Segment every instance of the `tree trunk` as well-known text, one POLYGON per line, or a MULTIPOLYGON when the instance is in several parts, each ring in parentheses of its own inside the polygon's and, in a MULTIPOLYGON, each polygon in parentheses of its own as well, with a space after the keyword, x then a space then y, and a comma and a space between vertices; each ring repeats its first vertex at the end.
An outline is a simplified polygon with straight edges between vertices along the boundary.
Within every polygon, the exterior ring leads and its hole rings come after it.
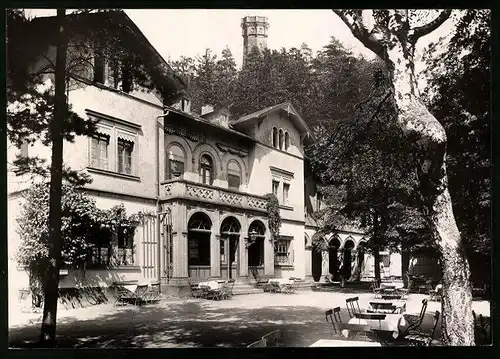
POLYGON ((401 258, 401 273, 404 285, 404 288, 408 288, 409 283, 408 282, 408 275, 410 259, 410 254, 407 247, 405 246, 404 241, 402 245, 401 258))
POLYGON ((67 39, 64 27, 65 17, 65 9, 57 9, 57 18, 59 26, 59 33, 56 57, 55 82, 55 94, 54 115, 51 125, 52 149, 50 187, 49 232, 49 262, 45 272, 44 285, 44 292, 45 300, 40 338, 42 346, 51 347, 55 346, 57 309, 58 297, 59 273, 61 254, 61 215, 62 179, 63 155, 63 142, 62 129, 67 110, 65 91, 67 39))
POLYGON ((380 257, 379 250, 378 248, 373 251, 374 261, 374 271, 375 279, 377 284, 380 285, 381 281, 380 264, 380 257))
POLYGON ((444 129, 437 120, 420 101, 414 71, 413 48, 408 48, 407 44, 394 41, 395 45, 388 52, 389 71, 394 88, 394 98, 397 110, 397 120, 405 135, 411 138, 416 147, 417 172, 420 184, 420 190, 426 213, 433 224, 436 238, 442 259, 443 282, 442 321, 442 337, 444 345, 474 345, 473 317, 471 308, 472 298, 469 276, 469 265, 463 249, 461 238, 456 224, 449 193, 445 159, 446 151, 446 134, 444 129))

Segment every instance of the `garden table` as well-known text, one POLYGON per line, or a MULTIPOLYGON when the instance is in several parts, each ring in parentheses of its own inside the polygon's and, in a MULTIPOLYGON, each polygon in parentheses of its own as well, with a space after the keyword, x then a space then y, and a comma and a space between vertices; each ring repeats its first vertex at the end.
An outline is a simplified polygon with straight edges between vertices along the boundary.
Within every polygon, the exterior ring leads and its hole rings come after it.
MULTIPOLYGON (((404 313, 406 310, 406 301, 404 300, 392 300, 376 299, 372 299, 374 300, 370 300, 368 309, 375 312, 383 311, 387 311, 391 309, 391 306, 395 307, 396 311, 400 314, 404 313)), ((390 311, 389 314, 391 313, 390 311)))
POLYGON ((321 339, 309 346, 312 347, 381 347, 382 345, 381 344, 377 342, 359 341, 343 340, 321 339))
POLYGON ((224 282, 225 281, 218 281, 212 280, 214 281, 210 281, 202 282, 198 283, 198 286, 207 286, 212 290, 214 290, 221 289, 224 282))
MULTIPOLYGON (((385 319, 382 320, 374 319, 357 318, 355 317, 350 319, 348 323, 349 324, 370 325, 371 328, 376 330, 392 332, 392 335, 394 339, 398 338, 400 332, 404 332, 408 324, 402 314, 385 314, 385 319)), ((346 338, 348 335, 348 331, 343 329, 342 333, 346 338)))

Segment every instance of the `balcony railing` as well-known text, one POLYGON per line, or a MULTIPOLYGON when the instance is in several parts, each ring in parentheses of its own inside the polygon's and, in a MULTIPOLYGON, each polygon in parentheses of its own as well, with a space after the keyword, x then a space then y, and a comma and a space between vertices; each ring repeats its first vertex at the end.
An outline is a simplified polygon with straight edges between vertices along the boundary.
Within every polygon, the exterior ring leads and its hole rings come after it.
POLYGON ((264 197, 224 188, 211 186, 203 184, 181 180, 174 180, 176 181, 167 182, 162 184, 162 188, 161 199, 165 200, 177 198, 192 199, 199 201, 224 205, 260 211, 266 211, 267 201, 264 197))

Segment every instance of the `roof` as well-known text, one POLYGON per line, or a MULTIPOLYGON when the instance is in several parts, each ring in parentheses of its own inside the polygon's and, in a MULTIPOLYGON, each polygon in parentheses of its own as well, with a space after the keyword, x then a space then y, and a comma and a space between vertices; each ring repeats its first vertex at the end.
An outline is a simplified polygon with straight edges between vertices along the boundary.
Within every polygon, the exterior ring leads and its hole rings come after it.
POLYGON ((237 126, 241 124, 249 122, 265 116, 273 112, 277 111, 282 110, 292 115, 292 118, 294 122, 294 125, 298 128, 300 133, 303 133, 310 137, 311 131, 306 123, 294 107, 291 102, 287 101, 258 111, 247 115, 245 115, 234 121, 231 121, 231 124, 237 126))
POLYGON ((253 142, 257 142, 256 138, 251 137, 233 129, 222 126, 219 125, 201 117, 190 114, 169 106, 164 106, 165 110, 175 113, 183 117, 201 124, 205 125, 222 130, 227 132, 249 140, 253 142))
MULTIPOLYGON (((144 60, 154 79, 164 86, 165 93, 162 95, 168 95, 169 98, 175 96, 184 91, 186 85, 182 79, 177 75, 171 67, 152 45, 132 20, 128 16, 123 10, 111 10, 107 11, 79 14, 67 14, 66 17, 70 19, 81 19, 81 21, 90 19, 98 21, 102 21, 106 25, 112 24, 111 19, 116 20, 119 27, 125 31, 124 35, 132 36, 135 41, 134 45, 138 45, 138 50, 144 53, 144 60)), ((46 34, 53 30, 57 29, 56 16, 38 17, 33 19, 30 23, 35 29, 39 28, 44 35, 43 38, 47 38, 46 34)))

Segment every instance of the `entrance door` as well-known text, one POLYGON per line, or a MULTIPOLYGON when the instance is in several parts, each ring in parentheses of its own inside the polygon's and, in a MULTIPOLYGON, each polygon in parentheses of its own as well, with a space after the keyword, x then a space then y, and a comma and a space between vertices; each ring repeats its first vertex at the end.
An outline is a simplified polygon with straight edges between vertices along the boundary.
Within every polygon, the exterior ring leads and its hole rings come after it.
POLYGON ((230 254, 231 262, 231 269, 229 272, 229 279, 235 279, 239 278, 239 236, 230 236, 229 243, 230 254))
POLYGON ((321 277, 322 265, 322 253, 316 247, 312 247, 311 253, 312 259, 311 257, 312 265, 312 275, 315 282, 319 281, 321 277))

